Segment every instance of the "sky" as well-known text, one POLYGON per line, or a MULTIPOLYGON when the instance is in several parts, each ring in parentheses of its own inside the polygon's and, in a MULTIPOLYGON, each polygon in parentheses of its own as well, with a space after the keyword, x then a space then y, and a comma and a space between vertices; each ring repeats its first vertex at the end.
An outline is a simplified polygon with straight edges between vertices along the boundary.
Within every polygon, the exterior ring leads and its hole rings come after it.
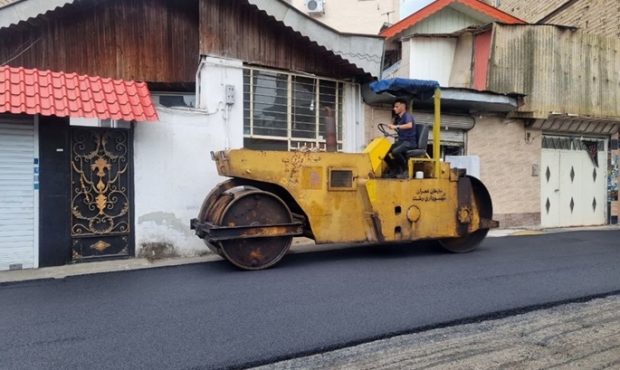
POLYGON ((400 20, 411 14, 419 10, 435 0, 400 0, 400 20))

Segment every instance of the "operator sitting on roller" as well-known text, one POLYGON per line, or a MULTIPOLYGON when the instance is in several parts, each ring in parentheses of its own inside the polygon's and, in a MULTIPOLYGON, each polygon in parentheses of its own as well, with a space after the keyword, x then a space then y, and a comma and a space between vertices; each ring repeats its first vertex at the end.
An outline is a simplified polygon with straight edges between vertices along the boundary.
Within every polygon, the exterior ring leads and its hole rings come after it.
POLYGON ((395 171, 400 171, 395 174, 402 176, 407 174, 407 162, 405 154, 408 150, 416 149, 417 145, 417 141, 414 118, 407 110, 407 101, 402 98, 397 98, 394 103, 393 107, 393 111, 395 115, 394 124, 388 124, 388 127, 398 133, 398 138, 392 145, 385 159, 388 164, 395 171))

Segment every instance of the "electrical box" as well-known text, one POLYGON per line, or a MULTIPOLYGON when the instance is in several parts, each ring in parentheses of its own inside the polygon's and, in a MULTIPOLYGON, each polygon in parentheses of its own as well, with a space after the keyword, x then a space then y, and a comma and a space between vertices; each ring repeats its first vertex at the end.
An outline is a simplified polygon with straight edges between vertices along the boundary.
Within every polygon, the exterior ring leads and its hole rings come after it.
POLYGON ((228 105, 233 105, 235 102, 235 86, 233 85, 226 85, 225 88, 225 95, 226 95, 225 99, 225 103, 228 105))

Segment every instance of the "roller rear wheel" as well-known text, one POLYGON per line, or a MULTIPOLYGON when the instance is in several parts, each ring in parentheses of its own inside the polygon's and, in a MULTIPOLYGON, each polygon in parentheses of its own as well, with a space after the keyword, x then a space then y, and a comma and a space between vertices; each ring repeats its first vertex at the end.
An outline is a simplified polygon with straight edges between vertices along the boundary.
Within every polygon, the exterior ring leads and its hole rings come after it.
MULTIPOLYGON (((455 238, 449 238, 438 240, 441 247, 450 252, 457 253, 463 253, 470 252, 477 248, 487 235, 489 229, 485 228, 483 229, 479 229, 469 234, 455 238)), ((473 177, 469 177, 471 182, 474 201, 477 210, 481 219, 491 219, 493 214, 491 197, 488 191, 481 181, 473 177)))
MULTIPOLYGON (((233 198, 228 204, 222 213, 218 224, 224 226, 253 226, 292 223, 292 215, 286 204, 278 197, 270 193, 255 189, 245 189, 233 194, 233 198)), ((220 242, 220 252, 230 262, 241 269, 256 270, 267 268, 278 262, 287 253, 292 241, 292 236, 277 236, 227 240, 220 242)))
POLYGON ((479 244, 483 241, 486 236, 488 232, 488 229, 480 229, 466 236, 455 238, 448 238, 439 240, 441 247, 450 252, 455 253, 465 253, 470 252, 477 248, 479 244))

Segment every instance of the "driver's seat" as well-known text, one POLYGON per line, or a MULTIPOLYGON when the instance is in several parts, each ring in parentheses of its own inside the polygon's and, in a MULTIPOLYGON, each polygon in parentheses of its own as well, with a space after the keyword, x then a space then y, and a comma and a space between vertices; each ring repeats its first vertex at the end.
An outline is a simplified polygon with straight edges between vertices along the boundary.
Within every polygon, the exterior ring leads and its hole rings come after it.
POLYGON ((429 129, 429 125, 419 124, 415 124, 416 133, 417 139, 417 149, 408 150, 406 153, 406 157, 409 158, 422 157, 426 156, 427 152, 428 139, 429 129))

